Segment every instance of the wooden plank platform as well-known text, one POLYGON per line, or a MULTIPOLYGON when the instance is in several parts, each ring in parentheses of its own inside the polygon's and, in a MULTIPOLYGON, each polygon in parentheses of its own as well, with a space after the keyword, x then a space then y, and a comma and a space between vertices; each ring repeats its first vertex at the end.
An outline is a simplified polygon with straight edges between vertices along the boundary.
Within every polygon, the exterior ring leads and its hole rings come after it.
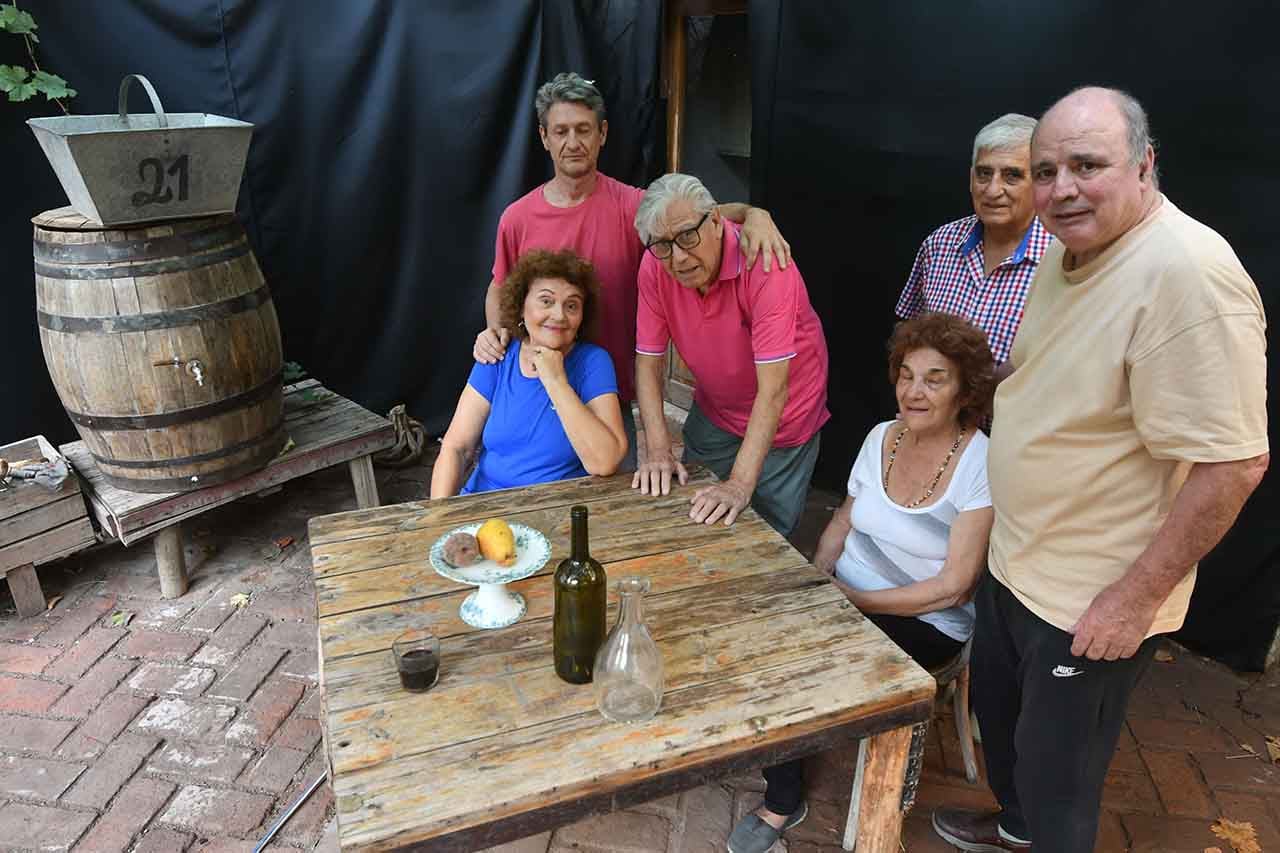
MULTIPOLYGON (((72 472, 55 492, 32 480, 13 479, 0 492, 0 577, 7 577, 19 613, 23 618, 43 611, 46 603, 33 567, 85 549, 97 541, 78 478, 72 472)), ((0 447, 0 456, 12 465, 58 458, 58 451, 42 436, 35 437, 0 447)))
POLYGON ((285 387, 285 430, 296 445, 269 463, 265 468, 231 482, 185 493, 153 494, 125 491, 108 484, 102 477, 83 441, 64 444, 61 449, 85 481, 92 511, 106 532, 127 546, 178 522, 236 499, 340 463, 360 460, 394 445, 395 435, 390 421, 324 388, 313 379, 285 387))

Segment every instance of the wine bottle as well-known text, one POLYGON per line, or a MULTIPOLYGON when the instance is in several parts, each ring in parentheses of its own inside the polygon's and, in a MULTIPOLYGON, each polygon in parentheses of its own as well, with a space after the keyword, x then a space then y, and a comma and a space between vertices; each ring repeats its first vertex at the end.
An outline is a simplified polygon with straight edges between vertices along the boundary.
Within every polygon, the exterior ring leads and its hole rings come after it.
POLYGON ((588 511, 586 506, 574 506, 571 510, 572 532, 572 548, 570 556, 560 563, 554 575, 553 656, 557 675, 569 683, 584 684, 591 681, 595 657, 604 640, 606 631, 607 577, 603 566, 590 556, 588 545, 588 511))

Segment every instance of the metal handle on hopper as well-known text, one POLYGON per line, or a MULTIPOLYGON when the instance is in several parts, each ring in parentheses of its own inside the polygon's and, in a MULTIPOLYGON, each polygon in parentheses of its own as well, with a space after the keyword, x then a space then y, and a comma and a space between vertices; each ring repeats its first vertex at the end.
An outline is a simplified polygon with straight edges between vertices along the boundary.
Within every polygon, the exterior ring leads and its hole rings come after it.
POLYGON ((138 74, 128 74, 123 79, 118 90, 118 110, 120 120, 126 124, 128 123, 128 98, 129 84, 136 79, 144 88, 150 100, 157 117, 159 127, 167 129, 167 119, 156 91, 147 78, 138 74))

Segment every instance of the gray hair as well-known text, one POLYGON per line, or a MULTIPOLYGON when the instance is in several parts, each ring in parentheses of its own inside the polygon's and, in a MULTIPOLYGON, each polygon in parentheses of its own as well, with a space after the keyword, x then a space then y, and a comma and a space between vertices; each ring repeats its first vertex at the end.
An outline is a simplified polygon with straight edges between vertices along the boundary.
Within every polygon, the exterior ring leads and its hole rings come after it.
POLYGON ((693 206, 696 212, 703 213, 711 211, 717 203, 712 195, 698 178, 687 174, 669 173, 654 180, 647 189, 638 207, 634 222, 638 235, 643 243, 648 244, 654 237, 658 220, 664 216, 670 203, 678 199, 685 199, 693 206))
MULTIPOLYGON (((1151 137, 1148 117, 1144 108, 1136 98, 1127 92, 1117 89, 1109 89, 1126 122, 1127 136, 1131 164, 1137 165, 1144 159, 1148 147, 1155 148, 1155 140, 1151 137)), ((1150 178, 1153 189, 1159 191, 1159 176, 1158 163, 1153 162, 1150 178)))
POLYGON ((1154 142, 1151 137, 1147 113, 1139 101, 1129 93, 1118 89, 1109 90, 1126 122, 1127 138, 1131 163, 1136 165, 1144 158, 1148 146, 1154 147, 1154 142))
POLYGON ((974 138, 971 167, 975 165, 981 151, 1007 151, 1030 146, 1031 138, 1037 124, 1036 119, 1016 113, 1010 113, 1001 116, 982 127, 974 138))
POLYGON ((535 107, 539 125, 545 128, 549 110, 556 103, 575 103, 588 107, 595 113, 598 124, 606 120, 604 99, 594 83, 573 72, 565 72, 557 75, 538 89, 535 98, 535 107))

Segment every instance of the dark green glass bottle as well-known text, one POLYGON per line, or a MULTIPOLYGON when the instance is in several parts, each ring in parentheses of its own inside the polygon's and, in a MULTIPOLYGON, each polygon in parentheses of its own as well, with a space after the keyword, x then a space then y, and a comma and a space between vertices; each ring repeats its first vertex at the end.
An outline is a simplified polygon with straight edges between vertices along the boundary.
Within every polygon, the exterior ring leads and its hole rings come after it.
POLYGON ((607 577, 603 566, 590 556, 588 545, 588 510, 584 505, 571 508, 572 532, 572 554, 560 563, 554 575, 553 655, 557 675, 570 683, 584 684, 591 682, 594 658, 606 635, 607 577))

